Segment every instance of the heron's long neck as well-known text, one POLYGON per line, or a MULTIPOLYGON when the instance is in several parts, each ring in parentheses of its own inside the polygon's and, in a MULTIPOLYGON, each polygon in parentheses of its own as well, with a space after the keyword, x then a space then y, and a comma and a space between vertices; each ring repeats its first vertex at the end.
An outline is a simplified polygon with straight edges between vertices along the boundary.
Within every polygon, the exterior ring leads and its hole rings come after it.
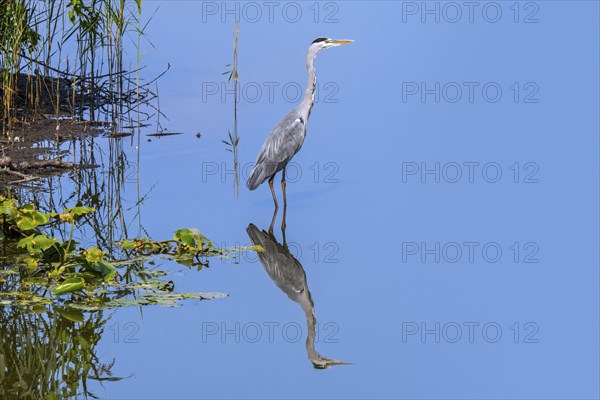
POLYGON ((314 98, 316 87, 316 72, 314 66, 314 61, 316 54, 309 52, 306 61, 306 65, 308 74, 308 78, 306 91, 304 97, 302 101, 301 108, 307 112, 306 119, 310 114, 310 112, 314 103, 314 98))

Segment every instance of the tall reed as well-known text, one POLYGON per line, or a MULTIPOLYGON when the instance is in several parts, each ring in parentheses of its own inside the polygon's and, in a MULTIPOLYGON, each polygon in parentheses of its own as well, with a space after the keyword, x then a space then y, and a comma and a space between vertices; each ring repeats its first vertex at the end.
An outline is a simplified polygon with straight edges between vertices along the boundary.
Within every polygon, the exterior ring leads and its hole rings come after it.
POLYGON ((139 77, 124 69, 125 40, 129 31, 133 34, 132 46, 140 46, 139 37, 144 35, 141 22, 142 0, 0 0, 0 71, 2 82, 0 89, 2 104, 3 134, 7 135, 17 117, 35 119, 39 114, 48 113, 49 102, 53 114, 58 116, 68 110, 73 118, 94 120, 103 118, 115 122, 120 122, 125 114, 133 108, 128 106, 138 101, 143 102, 149 101, 154 97, 148 89, 133 87, 140 84, 139 77), (23 90, 21 82, 25 74, 27 83, 27 104, 17 100, 23 90))
POLYGON ((236 197, 239 197, 239 171, 238 148, 240 139, 238 131, 237 116, 238 97, 239 85, 238 62, 238 50, 239 28, 239 21, 236 20, 236 24, 234 33, 233 60, 232 64, 228 64, 227 66, 231 66, 231 70, 224 73, 229 75, 228 81, 229 79, 230 83, 233 79, 234 89, 234 98, 233 121, 233 131, 228 132, 228 140, 222 140, 228 146, 227 151, 231 151, 233 155, 235 176, 234 187, 234 193, 236 197))

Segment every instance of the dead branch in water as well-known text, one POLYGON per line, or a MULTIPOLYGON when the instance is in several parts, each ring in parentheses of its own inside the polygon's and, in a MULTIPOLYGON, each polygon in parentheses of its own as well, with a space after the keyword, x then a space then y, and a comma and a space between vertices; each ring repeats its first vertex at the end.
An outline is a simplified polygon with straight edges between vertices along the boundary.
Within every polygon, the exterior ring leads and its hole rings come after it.
POLYGON ((10 184, 20 184, 34 181, 40 179, 40 176, 26 174, 20 171, 39 170, 51 168, 55 170, 59 170, 87 168, 94 168, 99 166, 93 165, 78 164, 63 161, 59 158, 55 159, 14 162, 9 156, 0 156, 0 173, 17 177, 21 179, 15 181, 11 181, 10 184))
POLYGON ((9 182, 12 184, 19 184, 34 181, 40 179, 38 178, 40 177, 27 175, 20 172, 11 170, 7 167, 3 167, 0 171, 1 172, 10 175, 16 176, 20 178, 22 178, 18 180, 9 182))
POLYGON ((0 159, 0 167, 2 172, 13 171, 24 171, 32 169, 54 168, 61 169, 93 168, 97 167, 97 165, 89 165, 77 164, 70 162, 60 160, 62 159, 57 158, 50 160, 22 161, 18 163, 13 162, 11 158, 3 155, 0 159))

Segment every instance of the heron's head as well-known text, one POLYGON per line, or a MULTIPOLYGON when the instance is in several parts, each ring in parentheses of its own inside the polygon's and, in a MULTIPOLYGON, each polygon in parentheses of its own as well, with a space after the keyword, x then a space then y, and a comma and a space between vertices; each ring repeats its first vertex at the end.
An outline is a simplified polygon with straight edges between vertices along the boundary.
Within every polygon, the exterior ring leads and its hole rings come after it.
POLYGON ((353 40, 342 40, 332 39, 324 37, 318 37, 312 42, 310 46, 310 50, 313 50, 315 53, 320 51, 320 50, 341 45, 346 44, 353 42, 353 40))

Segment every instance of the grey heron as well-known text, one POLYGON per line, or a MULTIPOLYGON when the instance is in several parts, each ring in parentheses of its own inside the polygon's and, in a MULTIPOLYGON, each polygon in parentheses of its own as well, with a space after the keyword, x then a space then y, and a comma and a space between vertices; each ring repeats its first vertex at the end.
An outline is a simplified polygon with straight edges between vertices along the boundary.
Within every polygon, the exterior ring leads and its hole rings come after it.
POLYGON ((306 274, 301 264, 290 252, 285 241, 285 235, 283 244, 279 244, 271 232, 262 231, 251 223, 246 230, 253 244, 261 246, 263 250, 257 253, 260 261, 268 275, 279 288, 293 301, 299 303, 305 314, 307 325, 307 332, 306 346, 308 358, 316 369, 324 369, 336 365, 351 364, 343 361, 322 357, 316 350, 315 345, 317 323, 312 296, 307 284, 306 274))
POLYGON ((286 187, 285 176, 286 166, 303 145, 307 129, 307 123, 313 106, 316 87, 316 74, 314 66, 314 59, 321 50, 353 42, 350 40, 336 40, 324 37, 319 37, 313 41, 309 47, 306 62, 306 66, 308 73, 307 87, 302 101, 283 118, 272 130, 261 147, 254 167, 247 182, 247 187, 251 190, 255 190, 267 179, 271 190, 276 210, 278 205, 273 185, 274 176, 282 170, 282 188, 284 207, 284 213, 286 206, 286 187))

